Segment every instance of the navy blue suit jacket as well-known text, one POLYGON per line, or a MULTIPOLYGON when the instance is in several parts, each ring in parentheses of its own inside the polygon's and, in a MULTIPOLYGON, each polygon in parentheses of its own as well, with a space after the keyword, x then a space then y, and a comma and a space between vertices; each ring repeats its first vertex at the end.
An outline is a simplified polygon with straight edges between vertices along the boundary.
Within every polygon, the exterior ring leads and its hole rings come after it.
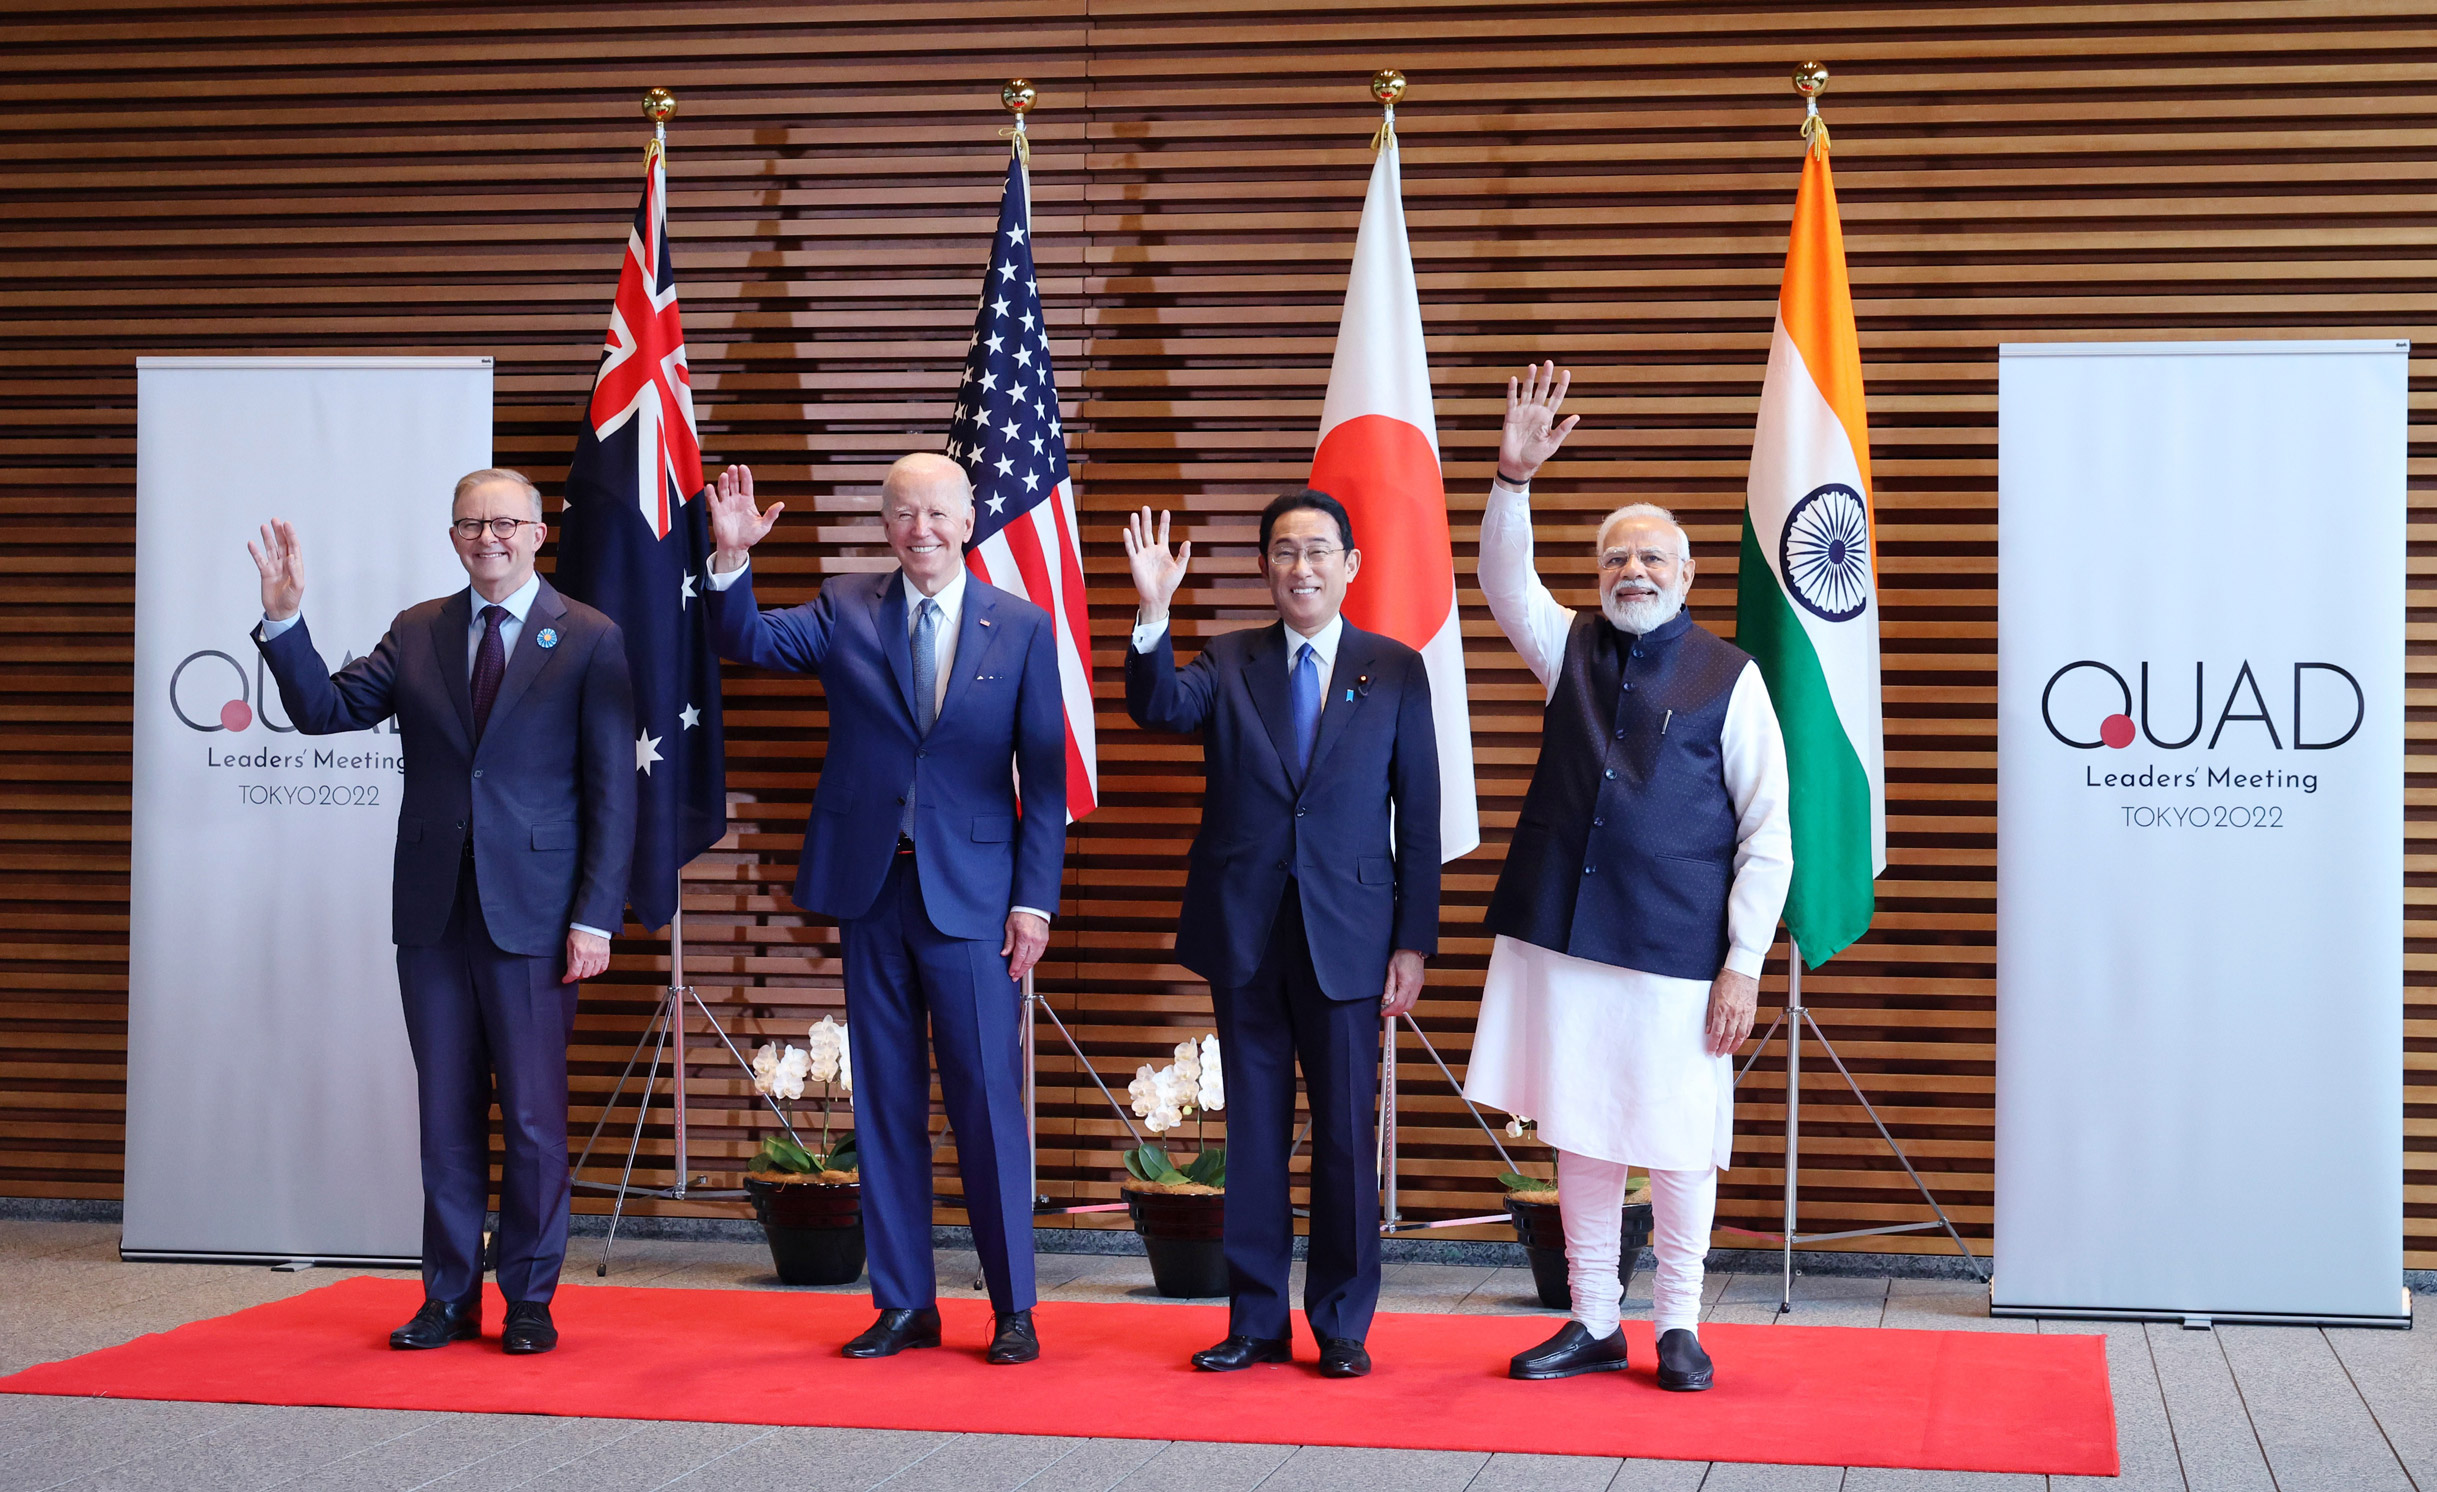
POLYGON ((260 647, 294 728, 309 736, 361 731, 395 715, 405 763, 393 881, 393 941, 410 946, 440 943, 454 905, 465 844, 471 834, 482 909, 493 942, 505 952, 538 957, 558 954, 572 922, 611 930, 621 926, 636 831, 635 723, 626 653, 618 626, 598 610, 563 597, 544 580, 521 628, 479 744, 475 741, 470 682, 471 601, 464 590, 401 612, 372 653, 328 674, 302 619, 260 647), (539 645, 544 629, 556 632, 555 646, 539 645))
POLYGON ((907 791, 915 787, 917 864, 926 910, 939 931, 955 938, 999 940, 1014 904, 1054 911, 1059 904, 1066 831, 1066 729, 1051 619, 1034 604, 968 575, 953 667, 940 713, 928 737, 916 734, 907 586, 901 571, 831 577, 809 604, 765 611, 756 607, 749 569, 725 592, 706 589, 717 648, 728 659, 822 678, 832 725, 793 893, 800 908, 844 921, 862 917, 874 905, 894 852, 907 791))
POLYGON ((1325 995, 1340 1002, 1381 997, 1392 951, 1435 952, 1440 896, 1440 804, 1438 766, 1427 675, 1421 656, 1401 642, 1348 625, 1343 629, 1307 777, 1293 771, 1294 738, 1283 623, 1213 637, 1188 667, 1175 668, 1170 632, 1148 654, 1126 647, 1127 704, 1134 721, 1149 728, 1203 734, 1206 788, 1202 820, 1192 848, 1176 946, 1179 962, 1221 988, 1247 983, 1261 961, 1288 876, 1297 881, 1314 967, 1325 995))

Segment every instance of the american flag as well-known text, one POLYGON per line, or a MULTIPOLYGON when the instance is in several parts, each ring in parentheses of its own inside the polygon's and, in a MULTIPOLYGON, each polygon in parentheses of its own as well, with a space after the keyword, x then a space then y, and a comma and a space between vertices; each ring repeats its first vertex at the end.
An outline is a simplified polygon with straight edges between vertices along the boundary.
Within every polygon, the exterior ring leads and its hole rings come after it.
POLYGON ((564 593, 606 612, 624 632, 637 716, 638 825, 628 898, 638 921, 650 929, 668 924, 677 907, 679 869, 725 835, 726 821, 719 666, 699 592, 710 548, 702 469, 674 276, 668 253, 665 165, 655 148, 624 256, 596 382, 579 423, 566 483, 555 583, 564 593))
POLYGON ((1041 605, 1054 618, 1067 733, 1067 799, 1070 820, 1095 808, 1097 773, 1089 631, 1076 510, 1044 317, 1034 272, 1027 181, 1021 160, 1012 159, 946 453, 963 465, 975 489, 976 525, 966 564, 982 580, 1041 605))

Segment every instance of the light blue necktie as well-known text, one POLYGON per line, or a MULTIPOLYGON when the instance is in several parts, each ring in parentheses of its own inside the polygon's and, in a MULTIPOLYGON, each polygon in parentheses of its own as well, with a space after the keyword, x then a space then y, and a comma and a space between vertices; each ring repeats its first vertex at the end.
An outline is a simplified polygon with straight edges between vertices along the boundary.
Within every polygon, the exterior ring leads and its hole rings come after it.
MULTIPOLYGON (((938 607, 935 601, 925 597, 918 606, 912 642, 913 705, 918 736, 927 736, 936 720, 936 702, 938 607)), ((900 827, 902 834, 911 836, 914 824, 915 796, 913 789, 909 788, 900 827)))
POLYGON ((1321 708, 1320 691, 1315 647, 1306 641, 1299 651, 1291 679, 1293 720, 1298 756, 1298 776, 1308 773, 1315 743, 1321 708))

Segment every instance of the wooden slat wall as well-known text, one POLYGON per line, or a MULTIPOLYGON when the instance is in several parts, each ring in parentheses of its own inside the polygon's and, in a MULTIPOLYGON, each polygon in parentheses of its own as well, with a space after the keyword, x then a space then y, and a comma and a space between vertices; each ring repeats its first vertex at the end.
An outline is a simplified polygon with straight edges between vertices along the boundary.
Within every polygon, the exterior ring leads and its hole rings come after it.
MULTIPOLYGON (((1487 846, 1453 867, 1424 1025, 1460 1065, 1487 946, 1477 922, 1536 747, 1535 691, 1469 584, 1504 375, 1540 355, 1570 363, 1584 426, 1539 490, 1545 571, 1567 600, 1587 599, 1590 523, 1619 500, 1658 499, 1687 517, 1702 566, 1695 615, 1729 630, 1739 497, 1799 157, 1789 65, 1822 58, 1870 393, 1885 604, 1891 851, 1876 932, 1807 986, 1827 1028, 1968 1233, 1985 1240, 1992 1208, 1995 349, 2004 339, 2437 336, 2425 274, 2437 236, 2437 19, 2401 0, 1978 6, 1304 3, 1060 0, 956 6, 155 4, 15 8, 1 25, 19 103, 1 200, 0 597, 0 1193, 116 1196, 123 1077, 134 357, 199 352, 491 353, 499 358, 498 457, 556 486, 638 186, 639 90, 676 89, 671 213, 705 442, 716 461, 746 460, 791 511, 763 566, 766 596, 802 599, 824 575, 885 565, 871 506, 886 461, 942 439, 1003 161, 996 82, 1035 78, 1037 250, 1082 492, 1100 682, 1103 808, 1072 835, 1068 898, 1041 984, 1112 1081, 1208 1023, 1206 992, 1166 954, 1197 797, 1195 748, 1125 722, 1116 671, 1130 610, 1117 515, 1145 501, 1184 513, 1198 556, 1178 628, 1189 639, 1254 621, 1249 515, 1305 473, 1369 156, 1368 73, 1406 69, 1405 180, 1455 522, 1487 846)), ((781 1036, 839 1002, 835 931, 797 916, 782 897, 827 722, 817 687, 739 674, 727 686, 737 834, 694 873, 688 969, 743 1033, 781 1036)), ((2407 1260, 2437 1267, 2437 845, 2430 842, 2433 616, 2412 611, 2407 966, 2407 1260)), ((1829 1075, 1806 1082, 1806 1226, 1821 1230, 1924 1215, 1829 1075)), ((1483 1211, 1497 1163, 1425 1058, 1406 1049, 1404 1204, 1416 1216, 1483 1211)), ((1054 1047, 1043 1058, 1043 1191, 1083 1201, 1112 1196, 1117 1127, 1054 1047)), ((661 961, 640 936, 586 1000, 578 1064, 596 1096, 634 1039, 661 961)), ((1746 1100, 1725 1220, 1772 1226, 1782 1079, 1763 1070, 1746 1100)), ((706 1064, 696 1090, 697 1171, 732 1171, 757 1134, 742 1095, 706 1064)), ((2430 589, 2429 376, 2416 367, 2414 601, 2430 589)))

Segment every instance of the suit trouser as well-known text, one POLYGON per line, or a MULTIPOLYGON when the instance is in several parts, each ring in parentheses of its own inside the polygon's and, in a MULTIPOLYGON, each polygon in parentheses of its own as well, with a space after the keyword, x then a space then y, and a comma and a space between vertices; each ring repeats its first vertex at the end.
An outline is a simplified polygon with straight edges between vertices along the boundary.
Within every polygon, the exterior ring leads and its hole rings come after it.
POLYGON ((932 1252, 933 1176, 929 1113, 930 1067, 924 1034, 937 1058, 943 1101, 956 1141, 968 1215, 994 1309, 1003 1312, 1029 1309, 1036 1303, 1029 1132, 1022 1101, 1019 986, 1010 978, 1000 939, 963 939, 940 933, 927 914, 913 855, 896 854, 871 911, 842 925, 848 1014, 854 1037, 856 1136, 873 1301, 881 1309, 914 1309, 934 1304, 936 1285, 932 1252))
POLYGON ((476 1295, 482 1280, 482 1233, 488 1188, 489 1112, 496 1094, 504 1140, 496 1280, 506 1301, 549 1301, 565 1256, 570 1192, 567 1051, 577 1007, 578 986, 559 983, 564 955, 528 956, 502 951, 491 941, 470 861, 460 868, 457 899, 439 944, 398 947, 397 956, 406 1025, 416 1067, 424 1196, 423 1275, 427 1297, 457 1301, 476 1295))
POLYGON ((1313 965, 1297 885, 1289 879, 1261 965, 1246 984, 1212 991, 1228 1090, 1228 1170, 1223 1247, 1230 1274, 1230 1333, 1273 1341, 1290 1335, 1288 1292, 1292 1250, 1289 1162, 1295 1129, 1295 1072, 1299 1063, 1313 1121, 1304 1312, 1315 1336, 1364 1339, 1375 1311, 1380 1281, 1379 1212, 1374 1112, 1383 1026, 1375 997, 1336 1002, 1323 994, 1313 965))

